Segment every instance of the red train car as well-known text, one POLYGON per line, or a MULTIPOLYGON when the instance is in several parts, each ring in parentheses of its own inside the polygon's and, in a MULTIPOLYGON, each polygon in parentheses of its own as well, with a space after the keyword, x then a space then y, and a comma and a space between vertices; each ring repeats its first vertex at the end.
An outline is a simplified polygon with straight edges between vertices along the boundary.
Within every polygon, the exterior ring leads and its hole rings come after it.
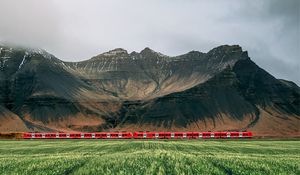
POLYGON ((140 131, 138 132, 134 132, 133 134, 133 138, 136 139, 164 139, 165 137, 165 133, 163 132, 150 132, 144 131, 140 131))
POLYGON ((193 132, 172 132, 170 133, 170 137, 167 138, 169 139, 191 139, 195 138, 193 134, 193 132))
POLYGON ((162 132, 147 132, 143 134, 146 135, 146 139, 162 139, 164 136, 162 132))
POLYGON ((214 138, 214 134, 210 132, 204 132, 200 133, 200 137, 202 133, 202 137, 200 138, 205 139, 214 138))
POLYGON ((146 139, 147 136, 147 132, 134 132, 133 137, 135 139, 146 139))
POLYGON ((214 132, 214 138, 217 139, 226 139, 227 137, 227 132, 214 132))
POLYGON ((133 137, 133 134, 130 132, 107 132, 102 134, 106 134, 106 138, 109 139, 129 139, 133 137))
POLYGON ((245 138, 252 138, 253 134, 252 136, 252 132, 242 132, 242 137, 245 138))

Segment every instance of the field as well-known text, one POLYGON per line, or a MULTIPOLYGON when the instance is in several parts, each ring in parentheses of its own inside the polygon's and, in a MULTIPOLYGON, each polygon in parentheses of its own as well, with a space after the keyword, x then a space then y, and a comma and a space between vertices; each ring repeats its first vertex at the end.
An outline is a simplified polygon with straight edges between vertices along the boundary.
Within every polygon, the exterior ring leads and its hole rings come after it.
POLYGON ((261 140, 205 141, 201 140, 165 141, 119 140, 112 141, 104 140, 40 140, 26 141, 0 140, 0 174, 26 174, 30 175, 37 174, 169 174, 264 174, 300 174, 300 140, 287 141, 261 140))

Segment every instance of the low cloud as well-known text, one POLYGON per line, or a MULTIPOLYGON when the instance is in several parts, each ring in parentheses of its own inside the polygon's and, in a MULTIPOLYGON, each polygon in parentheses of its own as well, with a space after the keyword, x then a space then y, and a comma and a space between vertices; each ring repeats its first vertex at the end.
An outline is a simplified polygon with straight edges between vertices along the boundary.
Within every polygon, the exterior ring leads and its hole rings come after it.
POLYGON ((300 1, 296 0, 244 0, 195 1, 167 0, 163 1, 157 0, 150 1, 142 0, 113 0, 109 1, 93 0, 86 1, 80 0, 28 0, 24 1, 14 0, 0 0, 0 41, 7 42, 33 47, 42 47, 63 60, 72 61, 87 59, 99 53, 119 47, 132 51, 140 51, 146 46, 168 55, 177 55, 185 53, 191 50, 206 52, 216 46, 224 44, 238 44, 248 51, 252 59, 260 66, 279 78, 289 79, 300 85, 299 74, 300 22, 299 15, 300 1))

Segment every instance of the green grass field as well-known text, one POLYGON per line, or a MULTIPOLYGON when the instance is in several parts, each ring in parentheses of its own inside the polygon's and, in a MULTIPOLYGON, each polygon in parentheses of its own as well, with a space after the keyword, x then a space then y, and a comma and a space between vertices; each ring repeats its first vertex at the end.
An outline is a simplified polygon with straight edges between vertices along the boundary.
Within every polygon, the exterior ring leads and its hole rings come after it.
POLYGON ((294 174, 300 174, 300 141, 273 141, 251 140, 219 141, 188 140, 178 141, 167 141, 117 140, 113 141, 101 140, 28 140, 22 141, 2 140, 0 143, 0 174, 26 174, 30 175, 37 174, 121 174, 203 174, 294 174))

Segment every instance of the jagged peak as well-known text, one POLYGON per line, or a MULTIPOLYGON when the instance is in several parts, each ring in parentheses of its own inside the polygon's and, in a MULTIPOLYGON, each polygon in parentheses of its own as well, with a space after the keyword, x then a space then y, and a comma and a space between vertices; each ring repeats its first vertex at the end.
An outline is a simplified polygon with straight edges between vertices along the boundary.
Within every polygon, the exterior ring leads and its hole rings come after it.
POLYGON ((159 52, 157 52, 153 50, 148 47, 144 48, 140 53, 142 55, 154 55, 162 57, 170 57, 159 52))
POLYGON ((128 54, 127 50, 126 50, 122 48, 117 48, 112 50, 111 50, 107 52, 100 54, 103 56, 108 56, 111 57, 109 56, 124 55, 124 54, 127 55, 128 54))
POLYGON ((152 52, 156 53, 156 52, 148 47, 146 47, 139 53, 148 52, 152 52))
POLYGON ((216 47, 209 51, 208 54, 212 53, 221 52, 219 53, 226 52, 243 52, 242 47, 238 45, 222 45, 217 47, 216 47))
POLYGON ((241 46, 237 45, 222 45, 215 48, 214 48, 207 53, 207 56, 208 58, 217 59, 221 58, 223 60, 224 57, 227 57, 231 59, 231 60, 248 59, 248 53, 247 51, 243 51, 241 46))

